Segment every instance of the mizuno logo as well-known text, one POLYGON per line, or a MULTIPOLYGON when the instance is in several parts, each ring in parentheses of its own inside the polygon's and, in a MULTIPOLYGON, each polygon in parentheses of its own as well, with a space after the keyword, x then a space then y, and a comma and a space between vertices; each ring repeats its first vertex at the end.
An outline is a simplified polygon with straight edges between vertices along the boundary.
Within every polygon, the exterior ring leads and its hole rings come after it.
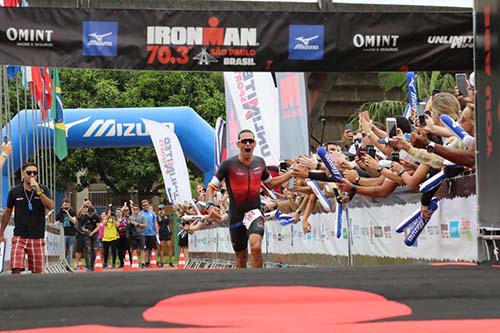
POLYGON ((88 36, 92 37, 99 42, 102 42, 102 39, 105 37, 112 35, 112 32, 109 32, 104 34, 100 34, 94 33, 88 34, 88 36))
POLYGON ((294 39, 298 41, 300 42, 304 45, 308 46, 310 41, 314 40, 320 37, 318 36, 320 35, 316 35, 308 38, 303 37, 305 36, 301 36, 294 39))

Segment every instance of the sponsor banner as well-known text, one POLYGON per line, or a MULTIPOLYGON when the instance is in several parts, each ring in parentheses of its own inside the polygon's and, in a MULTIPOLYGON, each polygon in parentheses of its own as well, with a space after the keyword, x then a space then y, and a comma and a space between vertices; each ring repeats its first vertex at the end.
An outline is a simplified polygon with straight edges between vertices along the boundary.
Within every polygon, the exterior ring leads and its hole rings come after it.
POLYGON ((469 71, 473 68, 472 56, 473 34, 471 13, 463 12, 435 13, 345 13, 206 11, 62 8, 0 8, 0 64, 90 68, 205 71, 336 72, 360 71, 433 70, 452 70, 469 71))
POLYGON ((187 167, 183 152, 179 141, 173 130, 169 127, 155 121, 141 118, 144 123, 153 143, 158 159, 166 189, 166 193, 171 192, 174 202, 179 203, 192 202, 192 196, 187 167))
POLYGON ((500 165, 500 71, 495 64, 500 52, 497 36, 500 32, 498 20, 500 4, 497 0, 482 0, 476 2, 478 6, 476 10, 476 31, 477 37, 475 51, 476 66, 475 70, 476 90, 476 148, 478 152, 477 159, 477 168, 481 171, 477 173, 477 188, 479 200, 479 221, 480 227, 491 227, 500 228, 500 206, 497 199, 498 195, 494 183, 497 178, 500 165))
POLYGON ((239 72, 225 72, 224 77, 227 105, 226 118, 228 121, 228 137, 227 141, 228 153, 228 157, 239 154, 239 150, 236 145, 238 132, 243 129, 250 129, 254 133, 257 144, 253 154, 264 158, 268 165, 277 165, 279 162, 280 142, 279 140, 280 130, 275 124, 279 124, 278 101, 278 92, 276 88, 271 73, 239 72))
POLYGON ((309 151, 308 118, 306 90, 304 73, 276 73, 276 79, 278 88, 280 125, 280 160, 294 159, 301 154, 307 155, 309 151))
MULTIPOLYGON (((471 196, 466 198, 458 197, 451 199, 441 199, 439 208, 425 228, 414 246, 408 247, 403 243, 408 231, 399 234, 395 232, 397 225, 421 205, 417 203, 389 206, 375 206, 349 209, 349 216, 352 227, 352 254, 357 255, 412 259, 478 261, 478 239, 477 218, 475 213, 477 205, 477 196, 471 196)), ((335 226, 335 213, 322 214, 312 214, 309 220, 312 228, 310 233, 304 234, 300 224, 282 226, 275 220, 266 220, 266 231, 263 243, 263 251, 268 253, 283 254, 307 254, 348 255, 347 223, 343 223, 341 238, 337 240, 335 226)), ((210 238, 212 234, 217 233, 220 241, 217 252, 233 253, 230 242, 228 227, 196 231, 197 238, 210 238)), ((198 244, 196 248, 192 248, 190 242, 190 251, 199 252, 205 252, 209 249, 198 244)), ((342 219, 347 222, 345 210, 342 219)))

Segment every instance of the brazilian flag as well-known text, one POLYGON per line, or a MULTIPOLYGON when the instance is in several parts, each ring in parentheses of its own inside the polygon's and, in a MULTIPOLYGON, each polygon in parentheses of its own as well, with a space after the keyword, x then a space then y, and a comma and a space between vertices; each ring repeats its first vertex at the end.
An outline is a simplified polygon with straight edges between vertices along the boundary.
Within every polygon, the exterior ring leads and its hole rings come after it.
POLYGON ((59 78, 59 73, 57 67, 53 71, 53 92, 52 90, 53 101, 50 114, 54 121, 54 149, 55 153, 59 160, 63 160, 68 154, 66 132, 63 114, 63 109, 61 91, 60 83, 59 78))

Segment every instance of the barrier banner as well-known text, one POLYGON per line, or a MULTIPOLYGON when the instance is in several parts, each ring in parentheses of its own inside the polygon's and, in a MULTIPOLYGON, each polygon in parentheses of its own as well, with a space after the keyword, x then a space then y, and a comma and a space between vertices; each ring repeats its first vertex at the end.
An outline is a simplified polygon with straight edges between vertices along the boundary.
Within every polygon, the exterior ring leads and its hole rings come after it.
POLYGON ((65 8, 0 8, 0 64, 88 68, 199 71, 345 72, 354 71, 424 71, 428 70, 457 71, 470 71, 473 67, 473 25, 471 12, 380 13, 310 12, 267 12, 112 9, 65 8))
POLYGON ((489 227, 500 228, 500 206, 498 202, 498 196, 497 189, 495 185, 500 165, 500 71, 496 63, 499 55, 498 36, 500 29, 498 18, 500 13, 500 0, 481 0, 476 2, 476 32, 477 36, 475 52, 476 68, 476 131, 477 136, 476 147, 478 152, 477 159, 477 185, 479 208, 479 227, 489 227))
POLYGON ((276 78, 278 89, 280 120, 279 118, 280 132, 280 161, 283 160, 293 159, 301 154, 308 155, 309 151, 308 118, 306 90, 304 73, 277 73, 276 78))
MULTIPOLYGON (((477 198, 474 194, 468 197, 458 197, 440 200, 440 209, 434 214, 414 245, 408 248, 403 241, 409 232, 408 228, 404 233, 397 233, 396 229, 399 222, 420 207, 420 202, 389 206, 376 206, 349 208, 349 219, 352 226, 352 254, 375 257, 436 260, 478 261, 478 234, 476 214, 477 198)), ((347 223, 342 224, 341 238, 337 238, 335 213, 317 213, 308 218, 312 228, 310 233, 304 234, 300 224, 280 225, 277 220, 267 220, 265 224, 266 229, 263 242, 263 252, 275 254, 319 254, 348 256, 347 223)), ((206 252, 233 253, 229 236, 228 226, 196 231, 190 238, 189 247, 190 252, 206 252)), ((347 221, 347 216, 344 209, 343 220, 347 221)))

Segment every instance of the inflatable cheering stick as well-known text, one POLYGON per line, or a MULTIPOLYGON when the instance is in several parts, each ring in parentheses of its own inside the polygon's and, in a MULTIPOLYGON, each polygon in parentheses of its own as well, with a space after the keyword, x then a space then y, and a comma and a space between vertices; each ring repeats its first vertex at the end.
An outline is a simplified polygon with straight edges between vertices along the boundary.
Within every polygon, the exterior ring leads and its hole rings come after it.
MULTIPOLYGON (((419 216, 416 221, 413 225, 409 233, 406 237, 404 241, 404 243, 408 246, 413 246, 415 242, 429 221, 431 219, 425 220, 419 216)), ((440 200, 436 198, 433 198, 429 204, 428 208, 434 213, 438 208, 437 202, 440 200)))
MULTIPOLYGON (((417 85, 416 78, 414 72, 407 72, 406 78, 407 80, 407 88, 410 108, 416 111, 418 103, 417 85)), ((410 116, 410 112, 405 110, 405 113, 402 115, 407 118, 410 116)))
POLYGON ((342 174, 338 169, 336 165, 324 147, 320 147, 317 151, 318 156, 319 156, 331 174, 335 183, 341 183, 341 179, 345 178, 342 174))
POLYGON ((308 180, 306 183, 312 190, 315 195, 319 201, 321 205, 325 211, 330 212, 332 208, 330 203, 323 193, 321 189, 315 180, 308 180))
POLYGON ((418 209, 405 219, 397 226, 395 230, 397 233, 401 233, 411 224, 418 218, 420 217, 420 213, 421 209, 419 207, 418 209))
POLYGON ((460 125, 449 116, 445 114, 444 114, 440 116, 440 118, 443 124, 467 147, 469 148, 474 142, 474 137, 470 136, 460 125))
POLYGON ((294 222, 294 218, 291 215, 280 212, 282 211, 276 210, 275 214, 275 218, 279 221, 280 225, 285 226, 294 222))
POLYGON ((425 193, 440 185, 443 181, 445 177, 443 169, 433 176, 424 182, 420 185, 419 189, 421 193, 425 193))

